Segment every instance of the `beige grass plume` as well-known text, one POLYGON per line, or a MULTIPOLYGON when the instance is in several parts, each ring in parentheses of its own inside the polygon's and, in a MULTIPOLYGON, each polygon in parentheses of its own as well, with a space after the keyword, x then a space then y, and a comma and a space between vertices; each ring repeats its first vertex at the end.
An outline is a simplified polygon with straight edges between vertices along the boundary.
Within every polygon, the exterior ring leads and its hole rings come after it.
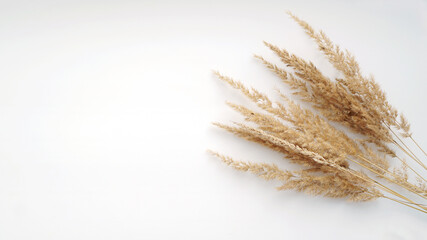
POLYGON ((363 76, 355 59, 349 52, 332 43, 323 32, 316 32, 304 21, 289 13, 292 18, 313 38, 335 68, 343 73, 343 79, 330 79, 320 72, 315 65, 269 43, 264 43, 280 58, 287 68, 275 65, 260 56, 256 56, 271 70, 277 74, 302 100, 311 103, 318 113, 304 108, 280 93, 282 101, 273 102, 268 96, 254 89, 249 89, 240 82, 216 72, 217 77, 245 95, 259 107, 261 111, 254 111, 238 104, 228 103, 230 107, 244 116, 246 121, 256 125, 256 128, 239 122, 231 125, 216 123, 213 124, 245 139, 258 143, 283 154, 284 158, 302 166, 302 170, 290 171, 280 169, 275 165, 237 161, 227 156, 211 151, 210 152, 228 165, 238 170, 250 172, 267 180, 277 180, 283 183, 277 189, 282 190, 292 189, 311 194, 337 198, 343 198, 353 201, 365 201, 381 198, 385 198, 426 213, 427 209, 421 202, 427 200, 426 180, 387 144, 395 144, 404 153, 421 165, 425 166, 404 143, 397 132, 404 138, 413 138, 407 120, 390 105, 383 92, 373 78, 363 76), (331 125, 328 121, 337 122, 364 136, 362 139, 353 138, 331 125), (401 163, 400 167, 390 170, 390 158, 386 156, 397 157, 401 163), (408 168, 416 175, 418 183, 410 182, 408 175, 408 168))
POLYGON ((413 138, 408 120, 388 103, 386 96, 372 76, 368 77, 363 76, 356 60, 350 52, 342 49, 331 41, 322 31, 316 32, 309 24, 288 12, 292 19, 296 21, 317 44, 319 48, 325 55, 333 66, 343 74, 343 78, 331 79, 323 75, 314 64, 291 54, 287 51, 267 42, 264 43, 291 69, 287 70, 279 67, 266 60, 262 56, 257 56, 266 66, 272 70, 287 84, 304 100, 313 104, 316 109, 324 116, 332 121, 338 122, 367 137, 364 141, 374 143, 381 152, 397 157, 395 152, 387 144, 392 143, 427 170, 425 165, 406 145, 395 131, 399 130, 401 136, 410 138, 418 145, 413 138))

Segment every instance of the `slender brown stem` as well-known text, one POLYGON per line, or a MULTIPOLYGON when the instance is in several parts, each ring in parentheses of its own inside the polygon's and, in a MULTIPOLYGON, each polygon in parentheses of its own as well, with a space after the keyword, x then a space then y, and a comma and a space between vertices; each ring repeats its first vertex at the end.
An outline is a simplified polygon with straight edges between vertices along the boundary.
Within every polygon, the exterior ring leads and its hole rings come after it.
MULTIPOLYGON (((363 177, 353 171, 349 170, 349 169, 338 166, 331 166, 340 169, 353 175, 365 181, 367 181, 377 186, 387 192, 405 200, 412 204, 417 206, 421 206, 421 205, 414 202, 408 198, 398 193, 393 190, 374 180, 369 177, 363 177)), ((421 207, 422 209, 427 210, 427 208, 423 207, 421 207)))
POLYGON ((419 164, 425 168, 426 168, 422 162, 417 158, 409 148, 409 147, 406 146, 400 138, 392 129, 389 125, 383 122, 383 123, 397 139, 408 149, 411 153, 410 153, 399 144, 396 140, 392 139, 392 142, 397 146, 405 153, 415 161, 419 164))
MULTIPOLYGON (((409 134, 409 137, 416 145, 424 154, 426 157, 427 155, 427 154, 415 140, 412 136, 412 134, 409 134)), ((395 120, 395 124, 399 126, 400 128, 401 126, 401 124, 396 121, 395 120)), ((388 125, 384 123, 386 126, 390 128, 388 125)))
POLYGON ((420 165, 426 170, 427 170, 427 168, 422 162, 415 158, 401 146, 394 140, 393 139, 393 143, 397 146, 405 153, 420 165))
POLYGON ((392 129, 391 127, 386 124, 385 124, 387 127, 392 133, 402 144, 407 150, 409 150, 407 151, 394 140, 393 141, 396 145, 400 147, 406 154, 412 158, 425 169, 427 170, 427 168, 419 159, 409 148, 400 138, 392 129), (410 152, 411 154, 408 153, 408 151, 410 152))
MULTIPOLYGON (((398 178, 398 176, 392 172, 387 169, 383 168, 384 167, 379 166, 365 158, 366 157, 360 156, 356 156, 358 157, 374 166, 377 168, 382 170, 387 173, 392 175, 396 178, 398 178)), ((404 161, 397 156, 396 156, 402 163, 403 164, 413 171, 413 172, 423 180, 426 181, 421 175, 420 175, 404 161)), ((414 185, 410 183, 406 181, 409 184, 414 185)))
POLYGON ((427 154, 420 146, 413 138, 411 135, 410 138, 422 152, 427 156, 427 154))
POLYGON ((427 211, 424 210, 413 206, 408 204, 396 199, 392 198, 389 197, 384 195, 383 197, 382 195, 382 197, 396 202, 404 205, 414 209, 420 211, 424 213, 427 213, 427 211))
POLYGON ((401 143, 414 157, 420 161, 421 161, 412 151, 403 141, 396 133, 395 134, 393 130, 391 130, 392 132, 401 143))
POLYGON ((407 167, 413 172, 421 179, 426 182, 427 182, 427 180, 423 177, 417 172, 408 164, 404 160, 397 156, 395 157, 400 160, 402 163, 403 164, 407 167))
POLYGON ((373 180, 379 187, 388 192, 403 199, 404 199, 410 203, 419 207, 423 209, 423 210, 427 210, 427 208, 426 207, 422 207, 422 205, 416 203, 404 196, 387 187, 380 183, 374 180, 373 180))
MULTIPOLYGON (((379 172, 357 161, 350 159, 353 162, 361 166, 378 175, 386 179, 390 182, 400 186, 400 187, 404 188, 409 191, 425 199, 427 199, 427 197, 426 197, 411 189, 407 187, 395 180, 390 178, 379 172)), ((362 159, 364 160, 378 168, 381 168, 381 170, 382 170, 391 174, 390 172, 382 168, 378 166, 366 159, 362 159)))

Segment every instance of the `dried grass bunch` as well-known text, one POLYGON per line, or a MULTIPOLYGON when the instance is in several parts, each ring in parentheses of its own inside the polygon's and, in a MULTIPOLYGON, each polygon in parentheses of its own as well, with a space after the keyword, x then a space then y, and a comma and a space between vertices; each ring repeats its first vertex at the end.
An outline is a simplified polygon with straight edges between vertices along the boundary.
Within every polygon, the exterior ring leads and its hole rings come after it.
POLYGON ((278 56, 285 66, 278 66, 259 56, 255 56, 281 79, 291 89, 298 100, 309 103, 313 108, 304 108, 294 101, 279 92, 282 101, 273 102, 268 96, 254 89, 247 88, 240 82, 216 72, 217 77, 245 95, 258 106, 260 111, 254 111, 238 104, 228 103, 230 107, 244 116, 246 121, 253 124, 236 123, 229 125, 215 123, 213 124, 243 138, 263 145, 282 154, 293 163, 301 165, 303 169, 293 171, 283 170, 274 164, 241 162, 212 151, 209 151, 237 170, 250 172, 267 180, 275 179, 283 182, 279 190, 291 189, 316 195, 337 198, 343 198, 353 201, 367 201, 379 198, 385 198, 426 213, 427 207, 422 204, 427 198, 427 189, 426 180, 403 158, 402 153, 427 170, 423 163, 405 143, 403 139, 410 139, 422 150, 412 136, 408 121, 387 101, 386 96, 372 76, 367 77, 362 74, 358 64, 352 54, 336 45, 321 31, 317 32, 308 24, 291 13, 287 14, 296 21, 317 44, 319 49, 341 74, 341 78, 331 79, 324 75, 314 64, 265 41, 264 44, 278 56), (330 122, 335 122, 345 127, 357 137, 351 137, 345 132, 334 127, 330 122), (390 164, 396 160, 399 164, 392 170, 390 164))

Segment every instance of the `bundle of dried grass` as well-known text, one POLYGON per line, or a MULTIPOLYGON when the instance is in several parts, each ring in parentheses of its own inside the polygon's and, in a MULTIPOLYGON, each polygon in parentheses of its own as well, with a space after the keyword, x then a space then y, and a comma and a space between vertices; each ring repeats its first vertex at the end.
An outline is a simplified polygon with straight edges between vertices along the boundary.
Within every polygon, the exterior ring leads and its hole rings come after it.
POLYGON ((409 138, 417 144, 413 138, 407 120, 393 108, 387 100, 385 94, 373 78, 363 76, 353 55, 332 42, 322 31, 316 32, 308 24, 291 13, 288 13, 317 44, 319 48, 336 69, 342 73, 343 78, 332 80, 325 76, 314 64, 269 43, 265 43, 280 59, 286 67, 279 67, 260 56, 256 55, 268 68, 277 74, 284 83, 294 90, 294 94, 304 101, 313 105, 313 110, 304 108, 280 93, 282 101, 273 102, 269 97, 255 89, 249 89, 240 82, 216 72, 217 77, 239 90, 259 107, 263 112, 253 111, 241 105, 228 103, 229 106, 244 116, 246 121, 253 123, 256 127, 241 123, 230 125, 215 123, 213 124, 245 139, 258 143, 283 154, 286 159, 302 166, 303 170, 289 171, 280 169, 275 165, 237 161, 229 157, 210 151, 214 155, 230 166, 238 170, 251 172, 267 180, 275 179, 283 182, 279 190, 293 189, 311 194, 337 198, 343 198, 353 201, 367 201, 379 198, 385 198, 426 213, 427 207, 420 203, 427 199, 426 180, 388 145, 393 144, 417 163, 427 169, 421 161, 403 141, 401 137, 409 138), (336 128, 329 121, 336 122, 359 134, 362 138, 350 137, 347 133, 336 128), (396 169, 390 171, 390 161, 396 157, 401 163, 396 169), (417 184, 409 180, 408 168, 417 177, 417 184))

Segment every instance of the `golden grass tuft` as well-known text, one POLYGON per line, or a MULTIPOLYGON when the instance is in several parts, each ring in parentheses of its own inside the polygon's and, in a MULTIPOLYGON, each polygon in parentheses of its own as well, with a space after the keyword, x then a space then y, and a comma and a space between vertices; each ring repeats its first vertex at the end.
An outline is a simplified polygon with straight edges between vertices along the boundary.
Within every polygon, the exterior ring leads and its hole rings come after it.
POLYGON ((316 43, 319 49, 336 69, 341 72, 343 77, 339 79, 331 79, 323 74, 314 64, 268 42, 263 43, 280 58, 284 66, 275 65, 261 56, 255 55, 267 68, 275 73, 293 92, 298 99, 310 103, 313 109, 305 108, 279 92, 282 101, 272 101, 270 97, 253 88, 248 88, 241 82, 215 71, 217 77, 239 91, 257 105, 261 111, 254 111, 238 104, 226 103, 233 109, 241 114, 247 122, 256 125, 255 127, 242 123, 227 124, 215 123, 213 124, 244 139, 258 143, 280 153, 293 163, 300 165, 304 168, 296 171, 283 170, 274 164, 242 162, 212 151, 210 153, 221 159, 225 163, 236 170, 249 172, 267 180, 281 181, 283 183, 276 189, 283 190, 291 189, 309 194, 335 198, 341 198, 353 201, 367 201, 379 198, 386 198, 427 214, 427 207, 418 202, 427 200, 426 180, 399 155, 405 154, 426 169, 425 165, 402 140, 409 137, 421 149, 413 139, 409 123, 403 115, 398 113, 386 99, 386 95, 371 76, 367 77, 362 74, 359 65, 352 54, 336 45, 321 31, 315 31, 309 24, 292 14, 288 13, 316 43), (356 133, 358 137, 351 137, 330 123, 335 122, 356 133), (393 159, 397 159, 401 164, 391 171, 390 166, 393 159), (411 180, 410 174, 417 178, 417 184, 411 180), (401 150, 396 153, 393 146, 401 150))

